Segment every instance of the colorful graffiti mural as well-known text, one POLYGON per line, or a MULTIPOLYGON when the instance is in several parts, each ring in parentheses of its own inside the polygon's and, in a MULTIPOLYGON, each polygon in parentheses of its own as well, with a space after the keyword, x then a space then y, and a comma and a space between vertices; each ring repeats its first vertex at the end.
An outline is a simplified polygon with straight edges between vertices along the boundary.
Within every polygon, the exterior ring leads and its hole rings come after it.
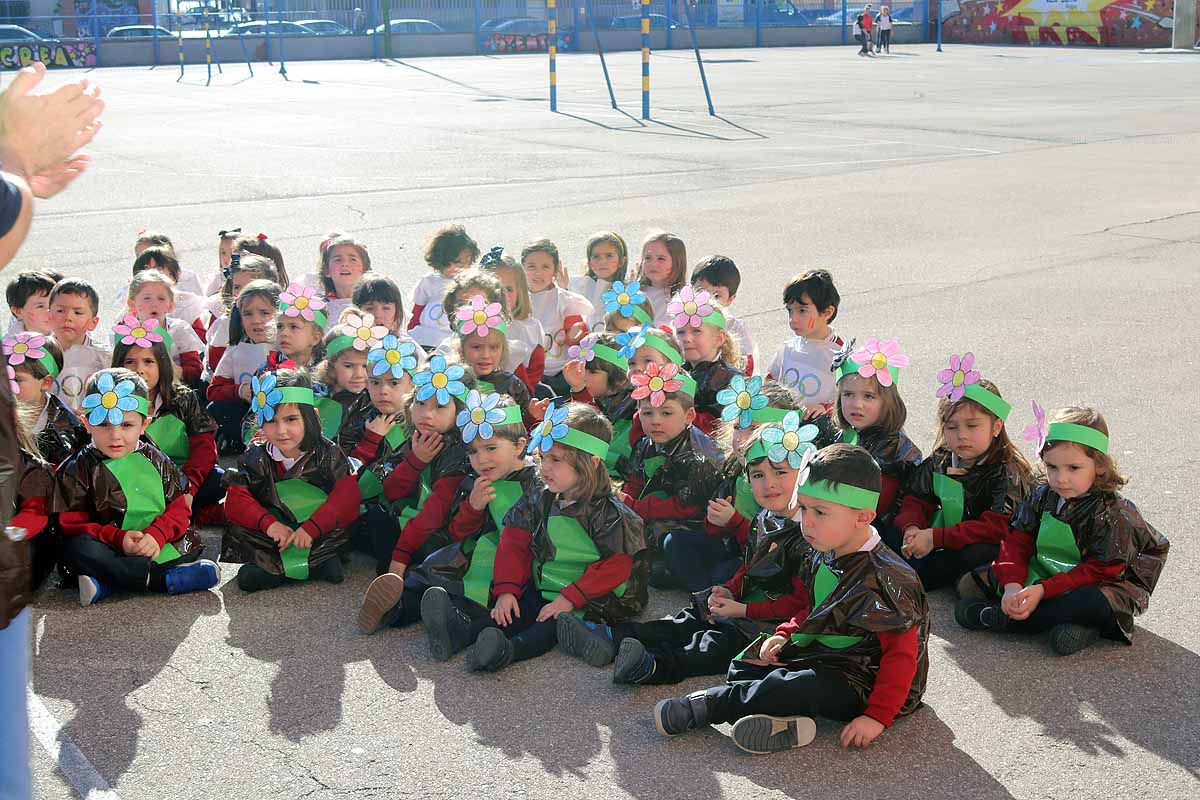
POLYGON ((35 45, 15 44, 0 46, 0 67, 7 69, 20 69, 36 61, 40 61, 50 68, 93 67, 97 65, 96 50, 93 42, 73 42, 69 43, 43 42, 35 45))
MULTIPOLYGON (((491 53, 514 53, 547 52, 549 36, 548 32, 538 34, 495 34, 483 38, 481 42, 483 51, 491 53)), ((558 47, 560 51, 573 49, 575 44, 574 34, 561 32, 558 36, 558 47)))
POLYGON ((77 35, 84 37, 96 35, 95 27, 99 27, 102 36, 114 27, 138 24, 142 21, 137 0, 74 0, 74 11, 77 35))
POLYGON ((965 0, 958 2, 943 3, 943 30, 946 41, 974 43, 1036 44, 1147 47, 1170 47, 1175 0, 965 0))

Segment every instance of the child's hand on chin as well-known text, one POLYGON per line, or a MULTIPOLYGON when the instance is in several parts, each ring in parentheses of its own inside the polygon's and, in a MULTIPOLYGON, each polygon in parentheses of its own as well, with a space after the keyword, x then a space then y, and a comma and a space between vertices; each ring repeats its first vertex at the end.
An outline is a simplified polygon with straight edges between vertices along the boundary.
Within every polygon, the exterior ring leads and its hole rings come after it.
POLYGON ((840 737, 841 744, 845 748, 852 746, 865 747, 872 743, 884 730, 884 725, 871 717, 862 714, 853 720, 842 729, 840 737))

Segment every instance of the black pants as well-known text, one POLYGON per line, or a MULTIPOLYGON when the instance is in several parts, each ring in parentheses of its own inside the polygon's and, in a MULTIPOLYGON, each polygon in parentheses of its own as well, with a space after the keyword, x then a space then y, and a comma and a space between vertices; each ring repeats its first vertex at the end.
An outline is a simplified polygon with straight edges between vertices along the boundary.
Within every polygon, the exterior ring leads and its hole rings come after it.
POLYGON ((163 571, 179 564, 195 561, 199 555, 199 550, 166 565, 155 565, 149 557, 128 555, 86 534, 63 538, 63 560, 68 569, 76 575, 86 575, 111 586, 134 592, 148 592, 151 586, 150 575, 152 570, 163 571))
POLYGON ((886 52, 890 52, 890 47, 891 29, 881 29, 879 35, 879 47, 886 52))
POLYGON ((201 509, 218 503, 225 498, 227 488, 223 482, 224 470, 219 467, 215 467, 209 473, 195 494, 193 501, 193 513, 201 509))
POLYGON ((710 723, 732 722, 749 715, 795 716, 822 717, 835 720, 848 721, 862 714, 866 705, 839 671, 825 668, 792 671, 778 667, 757 667, 736 662, 730 666, 727 684, 706 690, 706 698, 710 723))
POLYGON ((1025 620, 1010 622, 1009 630, 1030 634, 1041 633, 1061 624, 1074 624, 1097 629, 1106 638, 1125 641, 1108 600, 1097 586, 1090 585, 1081 587, 1050 599, 1041 601, 1032 614, 1025 620))
POLYGON ((742 558, 736 551, 736 543, 731 547, 726 538, 701 532, 682 529, 666 533, 662 544, 663 562, 667 571, 676 583, 692 593, 702 591, 712 586, 725 583, 733 577, 742 562, 742 558))
POLYGON ((931 591, 949 585, 954 585, 961 576, 979 567, 989 565, 999 556, 999 544, 975 543, 961 549, 936 549, 923 558, 909 560, 921 579, 925 589, 931 591))
POLYGON ((242 442, 242 422, 249 410, 249 404, 241 400, 231 401, 216 400, 209 403, 207 407, 208 412, 218 424, 218 440, 225 442, 242 442))
POLYGON ((557 645, 557 623, 553 617, 541 623, 536 621, 538 612, 548 603, 531 584, 526 586, 519 601, 520 617, 504 628, 500 626, 490 617, 490 611, 468 599, 466 604, 461 602, 462 598, 454 598, 456 606, 473 618, 468 640, 473 643, 480 633, 487 628, 499 628, 514 645, 513 662, 526 660, 545 654, 557 645))
MULTIPOLYGON (((395 547, 401 532, 397 517, 377 502, 369 502, 365 504, 366 512, 354 526, 351 532, 351 538, 355 547, 370 554, 375 560, 377 574, 382 574, 389 569, 395 547)), ((412 561, 413 565, 420 563, 428 553, 423 553, 412 561)))
POLYGON ((691 609, 685 608, 672 618, 643 623, 623 623, 613 627, 614 641, 630 638, 640 641, 655 658, 655 672, 644 684, 662 684, 677 683, 688 678, 703 675, 725 674, 729 669, 730 663, 752 640, 734 625, 727 623, 708 624, 699 620, 691 609))

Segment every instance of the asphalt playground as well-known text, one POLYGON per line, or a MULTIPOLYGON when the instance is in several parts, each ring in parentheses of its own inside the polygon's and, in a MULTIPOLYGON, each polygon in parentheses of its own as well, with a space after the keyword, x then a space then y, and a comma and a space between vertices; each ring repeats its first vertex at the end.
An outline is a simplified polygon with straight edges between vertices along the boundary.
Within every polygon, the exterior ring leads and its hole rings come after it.
MULTIPOLYGON (((895 336, 915 363, 902 380, 912 438, 928 449, 937 372, 950 354, 969 350, 1015 406, 1009 423, 1017 437, 1031 418, 1028 405, 1095 404, 1108 415, 1116 455, 1132 479, 1126 493, 1173 543, 1169 561, 1131 648, 1105 642, 1067 660, 1051 655, 1045 642, 966 632, 953 623, 951 596, 935 594, 926 707, 898 723, 865 752, 841 752, 828 722, 811 748, 772 758, 742 755, 721 728, 667 742, 655 732, 649 713, 657 700, 707 683, 630 690, 558 652, 490 676, 466 674, 462 660, 433 663, 420 627, 363 638, 352 625, 371 567, 355 559, 342 586, 305 585, 254 595, 240 593, 227 566, 220 591, 174 598, 124 597, 81 610, 73 593, 50 587, 35 608, 31 755, 38 798, 144 799, 521 798, 1108 798, 1200 796, 1199 626, 1194 582, 1200 554, 1184 503, 1196 498, 1197 291, 1200 277, 1200 58, 1119 50, 897 46, 892 56, 866 60, 847 48, 709 51, 705 64, 718 117, 707 115, 693 55, 681 50, 653 56, 653 120, 641 121, 638 53, 609 57, 620 110, 611 109, 596 57, 564 53, 559 60, 559 114, 549 114, 546 57, 530 55, 367 62, 289 63, 287 81, 267 64, 230 64, 206 87, 203 69, 92 70, 109 103, 91 171, 72 191, 40 207, 31 238, 8 271, 47 265, 97 282, 108 326, 128 278, 135 232, 148 226, 171 234, 187 266, 207 276, 216 262, 217 230, 233 227, 270 234, 296 275, 313 269, 321 236, 339 229, 369 242, 375 265, 409 289, 423 271, 421 243, 443 221, 462 221, 484 248, 550 235, 577 270, 588 233, 610 227, 633 241, 657 227, 683 236, 692 263, 713 252, 735 257, 745 280, 733 310, 747 320, 765 359, 787 332, 781 288, 791 274, 814 265, 832 269, 844 299, 834 327, 845 336, 895 336)), ((646 616, 674 611, 685 596, 657 594, 646 616)), ((218 530, 203 532, 215 553, 218 530)))

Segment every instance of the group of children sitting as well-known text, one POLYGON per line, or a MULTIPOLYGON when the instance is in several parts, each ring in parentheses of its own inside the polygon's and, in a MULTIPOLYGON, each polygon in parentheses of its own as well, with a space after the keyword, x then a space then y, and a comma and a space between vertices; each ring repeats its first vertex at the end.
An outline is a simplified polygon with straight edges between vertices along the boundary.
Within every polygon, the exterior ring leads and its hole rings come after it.
POLYGON ((219 561, 242 563, 235 582, 247 593, 311 579, 339 583, 350 550, 369 553, 378 574, 365 593, 356 623, 364 633, 421 622, 438 661, 468 649, 467 669, 494 672, 557 647, 629 685, 674 683, 699 675, 727 675, 722 685, 657 704, 653 720, 666 736, 731 721, 735 743, 753 753, 804 746, 815 736, 814 716, 844 720, 842 744, 864 746, 920 704, 927 676, 928 591, 953 586, 958 624, 977 630, 1048 634, 1054 652, 1072 654, 1100 637, 1128 643, 1166 560, 1169 544, 1118 491, 1126 482, 1110 453, 1108 425, 1093 408, 1066 407, 1049 414, 1033 403, 1034 421, 1024 432, 1040 462, 1036 473, 1007 433, 1010 403, 965 352, 916 382, 938 396, 933 452, 924 454, 906 434, 901 385, 911 382, 910 360, 895 340, 877 336, 846 342, 831 330, 841 299, 827 270, 798 274, 782 291, 792 334, 763 369, 747 330, 730 312, 741 283, 737 266, 724 255, 702 259, 687 279, 685 243, 667 232, 648 236, 633 269, 622 237, 606 231, 588 239, 582 275, 569 275, 553 242, 533 240, 514 259, 498 246, 483 254, 461 225, 437 230, 424 251, 430 270, 416 285, 407 308, 396 282, 372 269, 368 248, 353 237, 332 233, 321 245, 315 272, 293 281, 269 237, 220 232, 218 272, 205 284, 181 266, 165 235, 139 235, 128 296, 100 335, 100 297, 87 281, 46 272, 21 272, 7 288, 13 319, 2 350, 25 430, 18 513, 12 524, 32 541, 38 582, 56 569, 87 606, 115 591, 177 593, 211 589, 220 581, 218 562, 203 558, 197 525, 225 525, 219 561), (639 623, 651 587, 688 591, 692 602, 671 618, 639 623), (218 455, 237 459, 223 471, 218 455))

